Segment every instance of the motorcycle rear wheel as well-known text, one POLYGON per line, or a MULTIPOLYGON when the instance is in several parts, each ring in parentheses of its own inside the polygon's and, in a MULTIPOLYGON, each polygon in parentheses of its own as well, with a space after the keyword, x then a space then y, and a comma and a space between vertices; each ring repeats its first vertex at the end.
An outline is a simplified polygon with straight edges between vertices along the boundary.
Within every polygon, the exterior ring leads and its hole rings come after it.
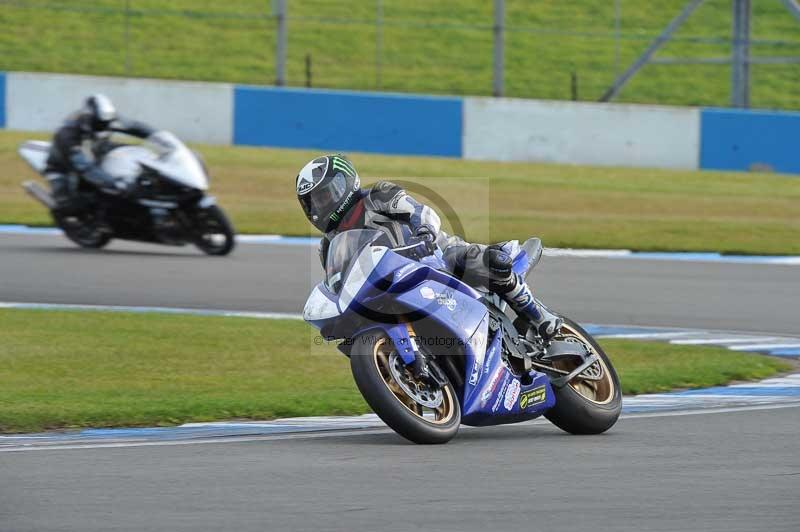
POLYGON ((112 240, 112 235, 107 231, 102 230, 91 213, 84 213, 72 216, 65 216, 53 213, 53 217, 56 224, 64 233, 67 238, 77 244, 81 247, 89 249, 99 249, 104 247, 112 240))
POLYGON ((371 333, 354 338, 354 344, 350 354, 351 372, 362 395, 373 410, 389 427, 408 440, 420 444, 444 444, 455 436, 459 427, 461 418, 459 402, 454 387, 448 382, 437 391, 416 379, 409 368, 404 365, 389 338, 371 333))
MULTIPOLYGON (((580 375, 561 388, 554 388, 557 403, 543 415, 564 431, 574 434, 597 434, 607 431, 615 424, 621 412, 622 400, 619 378, 610 360, 593 337, 572 320, 565 318, 561 331, 556 339, 582 342, 601 358, 590 370, 594 379, 582 379, 580 375)), ((575 361, 565 360, 554 363, 555 368, 564 371, 570 371, 577 367, 575 361)))
POLYGON ((232 224, 222 209, 215 205, 198 210, 193 220, 195 225, 194 229, 195 233, 194 243, 198 249, 209 255, 216 256, 223 256, 229 254, 235 246, 235 232, 232 224))

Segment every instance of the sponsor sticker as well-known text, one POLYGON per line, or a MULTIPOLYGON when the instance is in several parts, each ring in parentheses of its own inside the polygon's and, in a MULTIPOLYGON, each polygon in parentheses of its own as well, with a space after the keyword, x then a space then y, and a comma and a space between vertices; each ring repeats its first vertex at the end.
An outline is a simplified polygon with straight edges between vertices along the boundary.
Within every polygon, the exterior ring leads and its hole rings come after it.
POLYGON ((507 374, 502 385, 495 401, 492 407, 492 412, 496 412, 502 402, 508 388, 509 384, 509 378, 507 374))
POLYGON ((545 386, 540 386, 519 395, 519 404, 521 409, 526 409, 545 402, 546 398, 546 390, 545 386))
POLYGON ((406 264, 406 265, 402 267, 396 271, 396 276, 398 277, 402 277, 406 275, 409 271, 413 270, 418 267, 417 266, 416 264, 406 264))
POLYGON ((501 365, 495 372, 492 376, 489 382, 483 392, 481 398, 481 407, 485 406, 491 397, 493 393, 497 387, 500 381, 501 377, 505 372, 504 368, 501 365))
POLYGON ((452 292, 448 291, 447 292, 435 294, 437 303, 440 305, 445 307, 452 312, 454 311, 457 305, 457 300, 451 296, 453 296, 452 292))
POLYGON ((475 385, 477 382, 480 374, 481 364, 475 359, 469 381, 470 385, 475 385))
POLYGON ((440 293, 436 293, 432 288, 426 286, 419 289, 420 294, 424 299, 435 300, 437 304, 445 307, 452 312, 457 307, 457 302, 451 291, 448 291, 440 293))
POLYGON ((519 380, 515 379, 510 383, 507 389, 505 394, 504 405, 505 409, 509 411, 511 410, 518 399, 521 385, 519 380))

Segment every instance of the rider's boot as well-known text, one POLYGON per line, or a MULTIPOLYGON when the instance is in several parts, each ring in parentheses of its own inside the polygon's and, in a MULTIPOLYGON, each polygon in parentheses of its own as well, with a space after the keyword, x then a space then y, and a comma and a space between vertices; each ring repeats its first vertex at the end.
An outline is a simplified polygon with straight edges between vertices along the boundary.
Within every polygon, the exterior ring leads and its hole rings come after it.
POLYGON ((543 339, 548 341, 557 334, 563 322, 561 318, 553 313, 540 302, 534 298, 532 292, 522 276, 513 273, 513 260, 505 251, 502 243, 488 246, 483 257, 484 265, 489 271, 492 278, 491 289, 496 293, 522 318, 529 321, 543 339))
POLYGON ((543 339, 548 342, 558 333, 563 323, 562 318, 552 312, 533 296, 529 286, 521 276, 512 273, 510 281, 505 287, 507 291, 498 293, 520 317, 529 321, 543 339))
POLYGON ((55 204, 54 213, 63 216, 68 216, 77 212, 77 205, 74 199, 70 193, 69 185, 67 175, 50 173, 46 177, 50 185, 53 199, 55 204))

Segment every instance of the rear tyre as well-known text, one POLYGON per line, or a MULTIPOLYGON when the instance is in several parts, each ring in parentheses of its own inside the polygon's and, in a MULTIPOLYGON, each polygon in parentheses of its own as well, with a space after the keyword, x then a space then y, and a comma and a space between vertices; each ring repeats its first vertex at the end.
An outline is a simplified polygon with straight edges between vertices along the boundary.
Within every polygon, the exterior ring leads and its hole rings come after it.
POLYGON ((232 224, 222 209, 215 205, 198 210, 194 218, 194 243, 200 250, 209 255, 222 256, 229 254, 235 246, 235 232, 232 224))
POLYGON ((64 233, 66 237, 81 247, 89 249, 99 249, 105 247, 111 240, 113 236, 108 228, 99 223, 94 214, 90 212, 83 212, 85 213, 65 215, 53 213, 53 217, 56 224, 64 233))
POLYGON ((453 386, 448 382, 442 388, 436 389, 416 379, 409 368, 404 365, 389 338, 368 333, 354 339, 354 345, 350 355, 351 370, 355 381, 362 395, 373 410, 389 427, 408 440, 420 444, 444 444, 455 436, 459 427, 461 418, 459 402, 453 386))
MULTIPOLYGON (((615 424, 621 412, 622 400, 619 379, 614 368, 604 351, 590 335, 575 322, 565 318, 558 340, 576 341, 584 344, 601 358, 598 362, 580 375, 587 375, 587 378, 577 377, 560 389, 554 388, 556 400, 555 406, 544 414, 546 418, 564 431, 574 434, 598 434, 606 431, 615 424)), ((575 362, 564 360, 553 365, 558 369, 570 371, 577 367, 575 362)))

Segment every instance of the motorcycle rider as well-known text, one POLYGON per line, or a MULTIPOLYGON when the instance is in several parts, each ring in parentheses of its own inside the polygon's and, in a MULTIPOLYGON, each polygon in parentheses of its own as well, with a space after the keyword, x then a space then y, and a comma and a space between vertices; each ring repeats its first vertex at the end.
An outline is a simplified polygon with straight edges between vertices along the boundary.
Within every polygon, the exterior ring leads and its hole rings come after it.
POLYGON ((44 175, 50 184, 57 209, 66 212, 77 209, 77 192, 80 181, 88 183, 106 193, 123 197, 129 194, 128 184, 123 180, 117 180, 102 169, 98 163, 102 156, 114 146, 110 140, 111 133, 117 132, 144 139, 156 131, 148 125, 119 117, 111 100, 103 94, 93 94, 86 99, 82 108, 68 116, 54 135, 44 175))
POLYGON ((308 220, 324 234, 320 243, 320 257, 324 266, 330 241, 340 232, 352 229, 371 228, 389 228, 395 235, 406 225, 414 239, 423 240, 431 251, 438 244, 449 271, 470 285, 485 285, 505 300, 518 315, 528 320, 546 341, 558 333, 563 321, 534 297, 524 278, 512 272, 512 260, 505 242, 489 245, 467 243, 461 238, 441 231, 439 217, 433 209, 418 202, 399 186, 387 181, 379 181, 368 190, 360 188, 360 179, 352 161, 340 154, 319 157, 311 161, 302 168, 296 179, 296 190, 299 201, 308 220))

